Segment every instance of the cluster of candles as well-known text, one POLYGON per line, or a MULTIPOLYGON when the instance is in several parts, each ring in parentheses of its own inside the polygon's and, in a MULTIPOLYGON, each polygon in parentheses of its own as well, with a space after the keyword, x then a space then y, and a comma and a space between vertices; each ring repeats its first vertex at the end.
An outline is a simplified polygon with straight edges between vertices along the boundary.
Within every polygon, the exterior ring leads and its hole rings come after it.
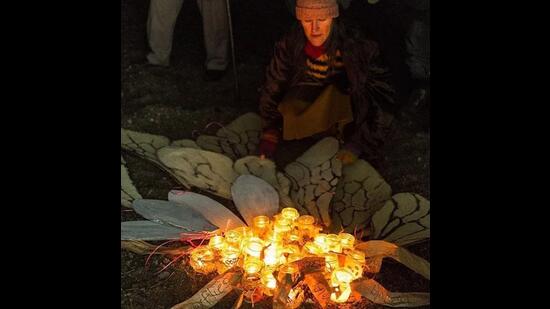
POLYGON ((365 253, 354 249, 355 237, 349 233, 331 234, 320 233, 321 229, 315 222, 315 217, 307 215, 300 215, 295 208, 284 208, 280 213, 275 215, 272 220, 266 216, 258 216, 254 218, 252 227, 240 227, 232 230, 226 231, 224 236, 218 235, 211 237, 208 244, 194 248, 190 255, 190 264, 196 272, 207 273, 217 272, 221 274, 235 266, 240 267, 244 270, 243 285, 250 286, 268 296, 272 296, 278 284, 286 274, 290 274, 292 278, 296 278, 300 275, 298 267, 291 263, 306 257, 323 257, 325 261, 324 275, 332 289, 330 299, 335 302, 346 302, 351 293, 350 282, 362 276, 365 263, 365 253))

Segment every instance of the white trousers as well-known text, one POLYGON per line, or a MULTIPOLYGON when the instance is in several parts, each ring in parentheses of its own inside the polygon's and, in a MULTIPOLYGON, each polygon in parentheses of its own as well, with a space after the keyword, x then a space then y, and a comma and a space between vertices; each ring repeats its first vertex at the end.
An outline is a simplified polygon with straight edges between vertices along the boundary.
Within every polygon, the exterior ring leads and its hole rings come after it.
MULTIPOLYGON (((203 22, 203 31, 206 54, 206 58, 205 65, 207 69, 214 70, 225 70, 228 64, 228 51, 229 33, 228 26, 227 9, 225 0, 197 0, 197 4, 202 16, 203 22)), ((173 34, 176 21, 184 0, 151 0, 147 25, 147 34, 150 47, 152 51, 147 57, 148 61, 153 64, 159 65, 168 66, 170 62, 170 55, 172 48, 173 34)))

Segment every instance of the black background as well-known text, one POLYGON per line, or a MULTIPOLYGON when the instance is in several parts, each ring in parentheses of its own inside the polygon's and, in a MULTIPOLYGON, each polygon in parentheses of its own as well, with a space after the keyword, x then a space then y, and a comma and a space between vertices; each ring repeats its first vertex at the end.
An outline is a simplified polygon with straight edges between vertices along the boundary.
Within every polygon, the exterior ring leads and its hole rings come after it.
MULTIPOLYGON (((102 2, 44 2, 4 8, 3 47, 4 81, 2 106, 4 142, 5 187, 3 207, 4 265, 7 274, 4 294, 15 296, 8 307, 27 308, 36 305, 52 307, 117 307, 119 303, 119 216, 117 207, 119 182, 120 4, 115 1, 102 2)), ((543 27, 534 24, 543 18, 534 16, 535 8, 527 7, 527 16, 520 12, 525 4, 515 3, 508 8, 500 2, 482 8, 480 2, 435 2, 431 4, 432 28, 432 94, 436 103, 432 106, 431 202, 438 207, 433 211, 431 256, 433 273, 431 291, 433 308, 493 308, 498 300, 515 309, 526 307, 511 304, 513 297, 525 302, 534 301, 536 308, 545 306, 544 295, 534 291, 540 281, 523 278, 532 273, 544 279, 538 269, 545 269, 543 256, 528 257, 543 251, 547 242, 529 243, 538 235, 544 236, 544 224, 535 223, 538 217, 544 218, 545 188, 536 186, 544 183, 544 163, 534 162, 541 155, 548 139, 544 137, 544 111, 548 99, 537 95, 537 90, 545 90, 544 68, 536 56, 544 45, 543 27)))

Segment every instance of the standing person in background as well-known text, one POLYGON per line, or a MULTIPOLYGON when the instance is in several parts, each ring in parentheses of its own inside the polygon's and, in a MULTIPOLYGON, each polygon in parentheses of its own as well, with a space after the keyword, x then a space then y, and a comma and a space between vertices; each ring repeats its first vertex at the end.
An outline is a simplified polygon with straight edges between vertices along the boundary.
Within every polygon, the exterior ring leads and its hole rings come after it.
MULTIPOLYGON (((225 0, 196 0, 203 20, 203 33, 206 53, 205 68, 205 80, 212 81, 221 79, 225 73, 228 65, 228 49, 229 37, 227 7, 225 0)), ((174 27, 184 0, 151 0, 150 5, 147 26, 147 33, 148 41, 151 51, 147 56, 147 60, 150 64, 164 66, 169 66, 172 47, 174 27)))

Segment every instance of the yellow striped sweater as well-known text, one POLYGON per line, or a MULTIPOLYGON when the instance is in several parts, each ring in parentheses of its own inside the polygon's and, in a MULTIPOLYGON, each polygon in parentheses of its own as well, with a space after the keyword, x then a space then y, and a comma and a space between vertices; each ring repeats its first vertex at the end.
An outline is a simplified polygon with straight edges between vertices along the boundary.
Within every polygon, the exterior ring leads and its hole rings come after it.
POLYGON ((333 64, 332 70, 329 70, 329 60, 327 54, 323 54, 316 59, 311 58, 310 56, 306 56, 306 76, 315 81, 323 83, 329 77, 343 72, 344 65, 342 59, 339 49, 336 53, 336 58, 333 64))

